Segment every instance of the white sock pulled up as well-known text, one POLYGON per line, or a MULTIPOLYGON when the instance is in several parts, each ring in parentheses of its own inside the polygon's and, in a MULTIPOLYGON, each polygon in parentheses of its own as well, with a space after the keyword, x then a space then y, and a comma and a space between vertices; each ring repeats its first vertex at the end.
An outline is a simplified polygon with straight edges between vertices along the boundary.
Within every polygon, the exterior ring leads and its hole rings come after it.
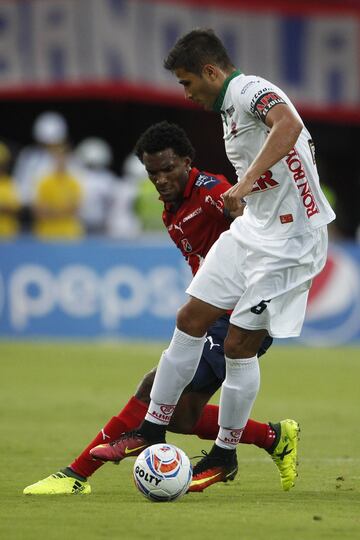
POLYGON ((196 372, 200 359, 205 341, 205 336, 198 338, 189 335, 176 328, 169 346, 163 353, 160 360, 155 377, 150 396, 151 400, 145 419, 158 424, 167 425, 170 421, 176 405, 185 387, 190 383, 196 372))
POLYGON ((239 442, 243 431, 250 416, 250 413, 258 392, 260 384, 260 373, 258 360, 257 356, 246 359, 231 359, 225 356, 226 364, 226 377, 222 385, 220 398, 219 421, 220 428, 216 443, 220 447, 228 449, 234 449, 239 442))

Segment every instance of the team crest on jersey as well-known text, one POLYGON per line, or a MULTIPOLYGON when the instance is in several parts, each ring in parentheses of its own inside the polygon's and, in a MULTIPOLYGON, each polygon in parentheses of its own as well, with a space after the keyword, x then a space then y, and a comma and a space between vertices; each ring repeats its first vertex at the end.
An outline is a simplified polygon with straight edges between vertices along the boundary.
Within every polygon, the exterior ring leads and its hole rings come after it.
POLYGON ((181 245, 182 243, 183 248, 186 253, 190 253, 192 251, 192 247, 188 240, 185 238, 181 240, 181 245))
POLYGON ((213 188, 215 186, 220 183, 220 182, 221 181, 214 177, 207 175, 203 174, 199 174, 199 175, 195 183, 195 186, 200 187, 204 187, 208 189, 209 190, 213 188))

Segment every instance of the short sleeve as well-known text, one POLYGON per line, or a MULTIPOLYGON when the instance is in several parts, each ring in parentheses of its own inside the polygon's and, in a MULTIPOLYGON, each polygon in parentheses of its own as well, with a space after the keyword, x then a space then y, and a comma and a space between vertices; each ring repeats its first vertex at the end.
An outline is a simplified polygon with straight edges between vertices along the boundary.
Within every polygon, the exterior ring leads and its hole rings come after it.
POLYGON ((233 186, 229 182, 224 176, 211 176, 207 177, 208 181, 204 180, 204 181, 200 188, 201 189, 202 205, 203 211, 207 214, 213 217, 218 218, 219 216, 224 217, 224 203, 222 195, 229 189, 233 186))
POLYGON ((240 104, 245 111, 264 123, 268 113, 273 107, 279 104, 287 104, 285 97, 280 95, 278 87, 277 88, 267 81, 263 79, 254 77, 247 77, 243 86, 240 90, 239 98, 240 104))

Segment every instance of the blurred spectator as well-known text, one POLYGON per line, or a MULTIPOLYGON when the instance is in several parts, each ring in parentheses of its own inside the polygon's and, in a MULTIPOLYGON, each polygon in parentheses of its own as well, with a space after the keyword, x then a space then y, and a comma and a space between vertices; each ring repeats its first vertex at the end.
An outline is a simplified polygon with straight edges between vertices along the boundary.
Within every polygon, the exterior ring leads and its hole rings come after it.
POLYGON ((11 154, 9 148, 4 143, 0 142, 0 239, 9 238, 15 236, 19 231, 19 221, 18 216, 20 208, 20 202, 15 183, 9 172, 11 158, 11 154))
POLYGON ((81 182, 83 190, 83 198, 80 209, 80 215, 88 234, 102 234, 106 232, 108 217, 113 198, 113 192, 117 183, 117 177, 109 168, 112 162, 112 152, 110 147, 104 140, 97 138, 87 138, 80 143, 74 152, 74 156, 79 166, 78 177, 81 182))
POLYGON ((143 165, 135 155, 131 154, 125 161, 123 165, 123 176, 116 181, 113 185, 112 203, 109 212, 107 222, 107 231, 110 237, 121 239, 132 238, 137 237, 141 231, 141 225, 134 208, 140 182, 147 177, 146 171, 143 165))
POLYGON ((34 199, 37 184, 40 178, 54 169, 55 164, 53 151, 58 147, 62 147, 66 142, 68 135, 68 129, 65 119, 58 113, 49 111, 41 114, 36 118, 33 127, 33 138, 36 144, 24 148, 19 154, 14 166, 14 176, 16 180, 22 203, 25 206, 31 206, 34 199))
POLYGON ((66 147, 58 145, 51 150, 53 159, 55 165, 52 171, 40 179, 37 185, 33 210, 35 219, 34 227, 34 231, 36 235, 43 239, 75 239, 79 237, 83 234, 83 229, 79 215, 79 210, 82 198, 82 191, 80 183, 69 171, 67 167, 67 152, 66 147))
POLYGON ((159 199, 159 195, 152 183, 148 181, 148 176, 145 167, 135 155, 131 154, 124 160, 123 169, 124 178, 136 188, 136 197, 134 203, 135 212, 140 222, 140 226, 143 231, 163 231, 162 213, 163 205, 159 199))

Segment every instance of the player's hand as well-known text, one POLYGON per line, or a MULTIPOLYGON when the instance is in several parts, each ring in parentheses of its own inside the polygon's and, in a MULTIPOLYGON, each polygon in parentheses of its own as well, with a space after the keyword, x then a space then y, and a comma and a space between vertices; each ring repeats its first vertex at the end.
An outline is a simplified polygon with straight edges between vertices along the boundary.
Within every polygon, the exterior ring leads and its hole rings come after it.
POLYGON ((233 220, 243 215, 245 207, 246 207, 246 203, 242 201, 240 201, 239 205, 236 211, 233 211, 229 212, 230 218, 233 220))
POLYGON ((223 194, 224 206, 230 213, 239 212, 243 203, 242 198, 251 192, 254 182, 255 181, 250 181, 243 178, 242 180, 233 186, 227 191, 223 194))

